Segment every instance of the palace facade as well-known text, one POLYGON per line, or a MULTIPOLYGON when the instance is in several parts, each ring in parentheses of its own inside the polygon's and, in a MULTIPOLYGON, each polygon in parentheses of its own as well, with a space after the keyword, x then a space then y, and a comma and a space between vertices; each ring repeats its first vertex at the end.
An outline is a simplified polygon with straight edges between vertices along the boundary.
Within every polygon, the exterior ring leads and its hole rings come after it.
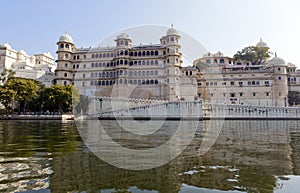
MULTIPOLYGON (((232 57, 226 56, 220 52, 214 54, 210 53, 206 53, 200 58, 194 61, 193 66, 183 67, 182 55, 180 43, 180 35, 177 30, 172 27, 160 39, 160 44, 139 45, 137 46, 133 44, 133 40, 125 33, 118 35, 115 40, 115 45, 111 47, 78 48, 74 43, 72 37, 67 33, 61 36, 57 44, 58 48, 57 53, 56 83, 64 85, 71 84, 80 90, 81 93, 89 96, 106 96, 151 99, 176 100, 190 100, 201 99, 205 101, 212 101, 218 103, 233 104, 279 106, 288 106, 288 95, 290 91, 300 91, 300 72, 294 64, 287 63, 276 54, 272 59, 264 61, 261 65, 255 65, 245 61, 235 61, 232 57)), ((259 47, 269 47, 266 43, 261 40, 255 45, 259 47)))
POLYGON ((12 69, 15 73, 16 77, 28 78, 40 81, 43 85, 49 86, 53 84, 54 77, 55 63, 54 58, 49 52, 40 54, 36 54, 32 56, 30 56, 23 50, 18 51, 12 48, 9 44, 5 43, 5 44, 0 45, 0 73, 5 69, 12 69))
POLYGON ((149 99, 178 100, 178 99, 193 100, 197 95, 196 67, 182 67, 182 56, 180 42, 181 35, 173 27, 168 30, 166 34, 160 38, 160 44, 139 45, 135 46, 128 34, 124 33, 117 36, 115 40, 115 46, 111 47, 79 48, 73 43, 73 39, 66 33, 58 41, 56 78, 56 82, 63 85, 72 84, 79 89, 81 93, 90 96, 110 96, 149 99))
MULTIPOLYGON (((291 91, 300 91, 300 71, 296 69, 295 64, 287 63, 275 53, 275 57, 266 61, 259 65, 255 65, 245 61, 234 61, 232 57, 224 56, 220 51, 215 54, 207 53, 200 58, 194 61, 194 65, 200 65, 202 67, 198 73, 197 79, 198 83, 198 97, 208 101, 214 101, 219 103, 253 105, 274 106, 288 106, 288 93, 291 91)), ((255 46, 268 48, 267 44, 261 40, 255 46)))

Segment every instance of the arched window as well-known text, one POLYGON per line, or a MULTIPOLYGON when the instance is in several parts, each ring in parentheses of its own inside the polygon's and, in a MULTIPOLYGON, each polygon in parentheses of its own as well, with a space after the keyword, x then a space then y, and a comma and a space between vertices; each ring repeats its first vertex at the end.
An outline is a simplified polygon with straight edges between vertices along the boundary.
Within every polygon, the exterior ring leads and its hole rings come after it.
POLYGON ((152 71, 150 71, 150 75, 153 76, 154 74, 154 72, 152 71))
POLYGON ((95 58, 98 58, 98 54, 97 55, 96 53, 95 58))
POLYGON ((121 50, 120 53, 121 57, 123 54, 123 50, 121 50))
POLYGON ((172 37, 171 36, 170 41, 174 41, 174 37, 172 37))
POLYGON ((94 73, 92 72, 90 76, 93 77, 94 77, 94 73))
POLYGON ((137 84, 137 80, 134 80, 134 84, 137 84))
POLYGON ((105 58, 106 57, 106 53, 103 53, 102 57, 105 58))
POLYGON ((124 84, 127 84, 127 79, 124 79, 124 84))
POLYGON ((155 55, 154 54, 154 51, 151 51, 151 56, 155 55))
POLYGON ((137 76, 137 71, 134 71, 134 76, 137 76))
POLYGON ((66 44, 65 47, 68 48, 69 48, 69 44, 66 44))
POLYGON ((141 76, 141 71, 138 71, 138 76, 141 76))
POLYGON ((141 84, 141 80, 138 80, 138 84, 140 85, 141 84))
POLYGON ((155 65, 158 65, 158 60, 155 60, 155 65))
POLYGON ((128 41, 125 41, 125 45, 127 46, 128 45, 128 41))
POLYGON ((221 59, 220 60, 220 64, 224 64, 225 62, 223 58, 221 59))
MULTIPOLYGON (((102 77, 100 76, 102 75, 100 71, 98 74, 98 77, 102 77)), ((97 77, 97 72, 96 75, 97 77)))
POLYGON ((125 60, 124 63, 126 66, 128 64, 128 60, 125 60))
POLYGON ((146 75, 149 76, 149 71, 148 72, 147 70, 146 75))
POLYGON ((158 71, 156 69, 155 74, 156 75, 158 75, 158 71))
POLYGON ((155 53, 156 57, 158 55, 158 51, 156 49, 155 53))
POLYGON ((60 48, 64 48, 64 44, 60 44, 60 48))
POLYGON ((152 61, 151 59, 151 65, 155 64, 154 63, 153 59, 152 61))
POLYGON ((67 77, 67 73, 64 73, 64 77, 67 77))
POLYGON ((123 82, 122 78, 121 80, 120 78, 119 83, 122 84, 123 82))
POLYGON ((146 84, 149 84, 149 80, 146 80, 146 84))
POLYGON ((158 80, 156 78, 155 80, 155 84, 158 84, 158 80))
POLYGON ((69 55, 67 54, 65 54, 65 58, 69 58, 69 55))
POLYGON ((144 51, 143 50, 142 55, 145 56, 146 52, 144 51))
POLYGON ((68 68, 68 64, 66 62, 65 64, 65 68, 68 68))
POLYGON ((206 64, 211 64, 211 62, 208 58, 206 61, 206 64))
POLYGON ((128 51, 126 49, 125 54, 126 55, 128 55, 128 51))
POLYGON ((123 64, 123 60, 120 60, 120 64, 123 64))
POLYGON ((102 58, 102 54, 99 54, 99 58, 102 58))
POLYGON ((94 68, 94 63, 91 63, 91 67, 94 68))
POLYGON ((137 52, 134 52, 134 56, 137 56, 137 52))
POLYGON ((90 83, 90 86, 93 86, 94 84, 94 82, 92 80, 90 83))
POLYGON ((145 71, 142 71, 142 76, 145 76, 145 71))
POLYGON ((111 57, 114 57, 114 53, 111 53, 111 57))
POLYGON ((130 61, 130 66, 133 66, 133 61, 130 61))
POLYGON ((92 54, 92 58, 96 57, 94 56, 96 55, 92 54))
POLYGON ((143 65, 145 65, 145 61, 143 59, 142 64, 143 65))
POLYGON ((67 81, 64 81, 64 85, 66 86, 67 85, 67 81))
POLYGON ((215 60, 214 58, 214 64, 217 64, 218 63, 216 58, 215 60))
POLYGON ((150 54, 149 50, 148 52, 147 50, 146 55, 149 56, 150 54))

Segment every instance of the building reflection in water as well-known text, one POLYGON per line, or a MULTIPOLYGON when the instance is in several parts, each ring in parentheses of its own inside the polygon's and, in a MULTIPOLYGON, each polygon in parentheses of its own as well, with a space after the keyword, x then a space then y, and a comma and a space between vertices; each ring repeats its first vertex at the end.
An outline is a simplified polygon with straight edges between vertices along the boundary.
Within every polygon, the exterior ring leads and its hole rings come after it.
MULTIPOLYGON (((65 125, 56 130, 53 126, 60 127, 59 123, 51 126, 52 131, 49 131, 50 125, 47 131, 39 131, 46 126, 40 123, 40 127, 35 123, 23 124, 12 123, 13 127, 8 127, 0 124, 1 161, 0 166, 0 190, 13 190, 14 184, 23 183, 22 180, 27 180, 26 184, 30 184, 30 180, 43 179, 44 186, 26 187, 30 189, 47 188, 53 193, 68 192, 98 192, 103 189, 109 192, 137 192, 144 190, 166 193, 172 192, 177 193, 189 187, 204 189, 208 192, 215 190, 231 191, 238 190, 244 192, 270 192, 283 187, 278 182, 285 180, 284 175, 299 175, 300 169, 299 153, 300 141, 300 121, 225 121, 220 134, 212 148, 202 156, 198 153, 209 121, 203 121, 196 132, 194 139, 181 155, 167 164, 153 169, 135 171, 118 168, 108 164, 97 157, 84 146, 73 124, 65 125), (33 178, 21 177, 17 178, 11 173, 18 173, 8 169, 11 168, 9 159, 20 157, 33 160, 40 156, 46 158, 35 162, 31 161, 27 162, 30 166, 19 165, 22 171, 27 171, 33 178), (33 171, 46 171, 40 178, 34 175, 33 171), (17 151, 12 144, 17 144, 24 149, 17 151), (21 125, 28 127, 25 131, 19 131, 21 125)), ((168 139, 168 135, 157 139, 158 143, 164 139, 168 139)), ((124 145, 131 146, 130 142, 119 140, 124 145)), ((24 160, 15 160, 16 163, 24 163, 24 160)), ((114 125, 113 121, 108 121, 110 125, 114 125)), ((16 164, 12 168, 19 168, 16 164)))

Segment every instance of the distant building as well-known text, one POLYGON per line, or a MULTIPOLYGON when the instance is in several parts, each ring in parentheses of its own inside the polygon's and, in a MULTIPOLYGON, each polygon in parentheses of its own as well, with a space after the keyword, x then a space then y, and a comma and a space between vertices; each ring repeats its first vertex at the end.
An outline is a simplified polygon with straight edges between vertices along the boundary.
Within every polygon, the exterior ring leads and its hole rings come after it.
MULTIPOLYGON (((275 53, 275 57, 260 65, 254 65, 249 62, 243 61, 234 61, 232 57, 225 56, 220 52, 219 52, 215 54, 209 53, 205 54, 200 58, 194 61, 194 65, 199 65, 203 67, 198 74, 198 97, 204 100, 209 100, 217 102, 224 102, 228 104, 262 105, 279 106, 288 106, 288 91, 300 91, 300 70, 296 71, 296 66, 292 64, 288 64, 275 53)), ((267 47, 266 43, 261 40, 255 45, 261 47, 267 47)))
POLYGON ((10 44, 2 44, 0 47, 0 72, 5 68, 7 69, 11 69, 15 72, 15 76, 18 77, 28 78, 40 81, 44 85, 49 86, 52 84, 54 77, 55 64, 54 63, 54 58, 49 52, 40 54, 36 54, 32 56, 27 55, 24 50, 17 51, 11 48, 10 44))
POLYGON ((57 43, 58 47, 57 56, 56 83, 64 85, 71 84, 78 88, 82 94, 96 96, 111 96, 150 99, 180 100, 193 100, 197 95, 196 67, 182 67, 182 57, 180 41, 181 36, 173 27, 168 30, 166 34, 160 38, 160 44, 141 45, 135 46, 128 34, 124 33, 117 36, 115 40, 116 45, 112 47, 78 48, 75 45, 72 38, 67 33, 61 37, 57 43))

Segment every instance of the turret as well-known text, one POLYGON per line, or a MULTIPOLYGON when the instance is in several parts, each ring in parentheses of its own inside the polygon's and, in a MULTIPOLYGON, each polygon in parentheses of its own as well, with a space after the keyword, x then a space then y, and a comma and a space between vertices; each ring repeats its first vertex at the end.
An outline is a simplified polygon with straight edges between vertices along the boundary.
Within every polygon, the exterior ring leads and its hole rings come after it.
POLYGON ((180 70, 182 62, 181 57, 182 57, 181 48, 179 41, 181 37, 176 29, 173 26, 168 30, 166 36, 161 37, 161 44, 166 47, 165 48, 166 58, 165 64, 166 74, 166 82, 169 88, 167 90, 167 96, 170 96, 169 100, 176 100, 180 98, 180 79, 181 75, 180 70))
POLYGON ((287 80, 287 66, 285 62, 282 58, 276 56, 278 55, 275 52, 275 57, 270 60, 269 63, 269 67, 273 69, 274 73, 273 97, 274 103, 273 105, 278 106, 287 106, 288 87, 287 80))
POLYGON ((73 71, 71 63, 72 55, 72 53, 75 48, 72 37, 67 33, 66 33, 60 37, 58 42, 57 43, 58 47, 57 54, 57 58, 56 63, 57 61, 57 67, 55 72, 56 78, 56 83, 59 84, 65 85, 69 84, 73 84, 73 71))

